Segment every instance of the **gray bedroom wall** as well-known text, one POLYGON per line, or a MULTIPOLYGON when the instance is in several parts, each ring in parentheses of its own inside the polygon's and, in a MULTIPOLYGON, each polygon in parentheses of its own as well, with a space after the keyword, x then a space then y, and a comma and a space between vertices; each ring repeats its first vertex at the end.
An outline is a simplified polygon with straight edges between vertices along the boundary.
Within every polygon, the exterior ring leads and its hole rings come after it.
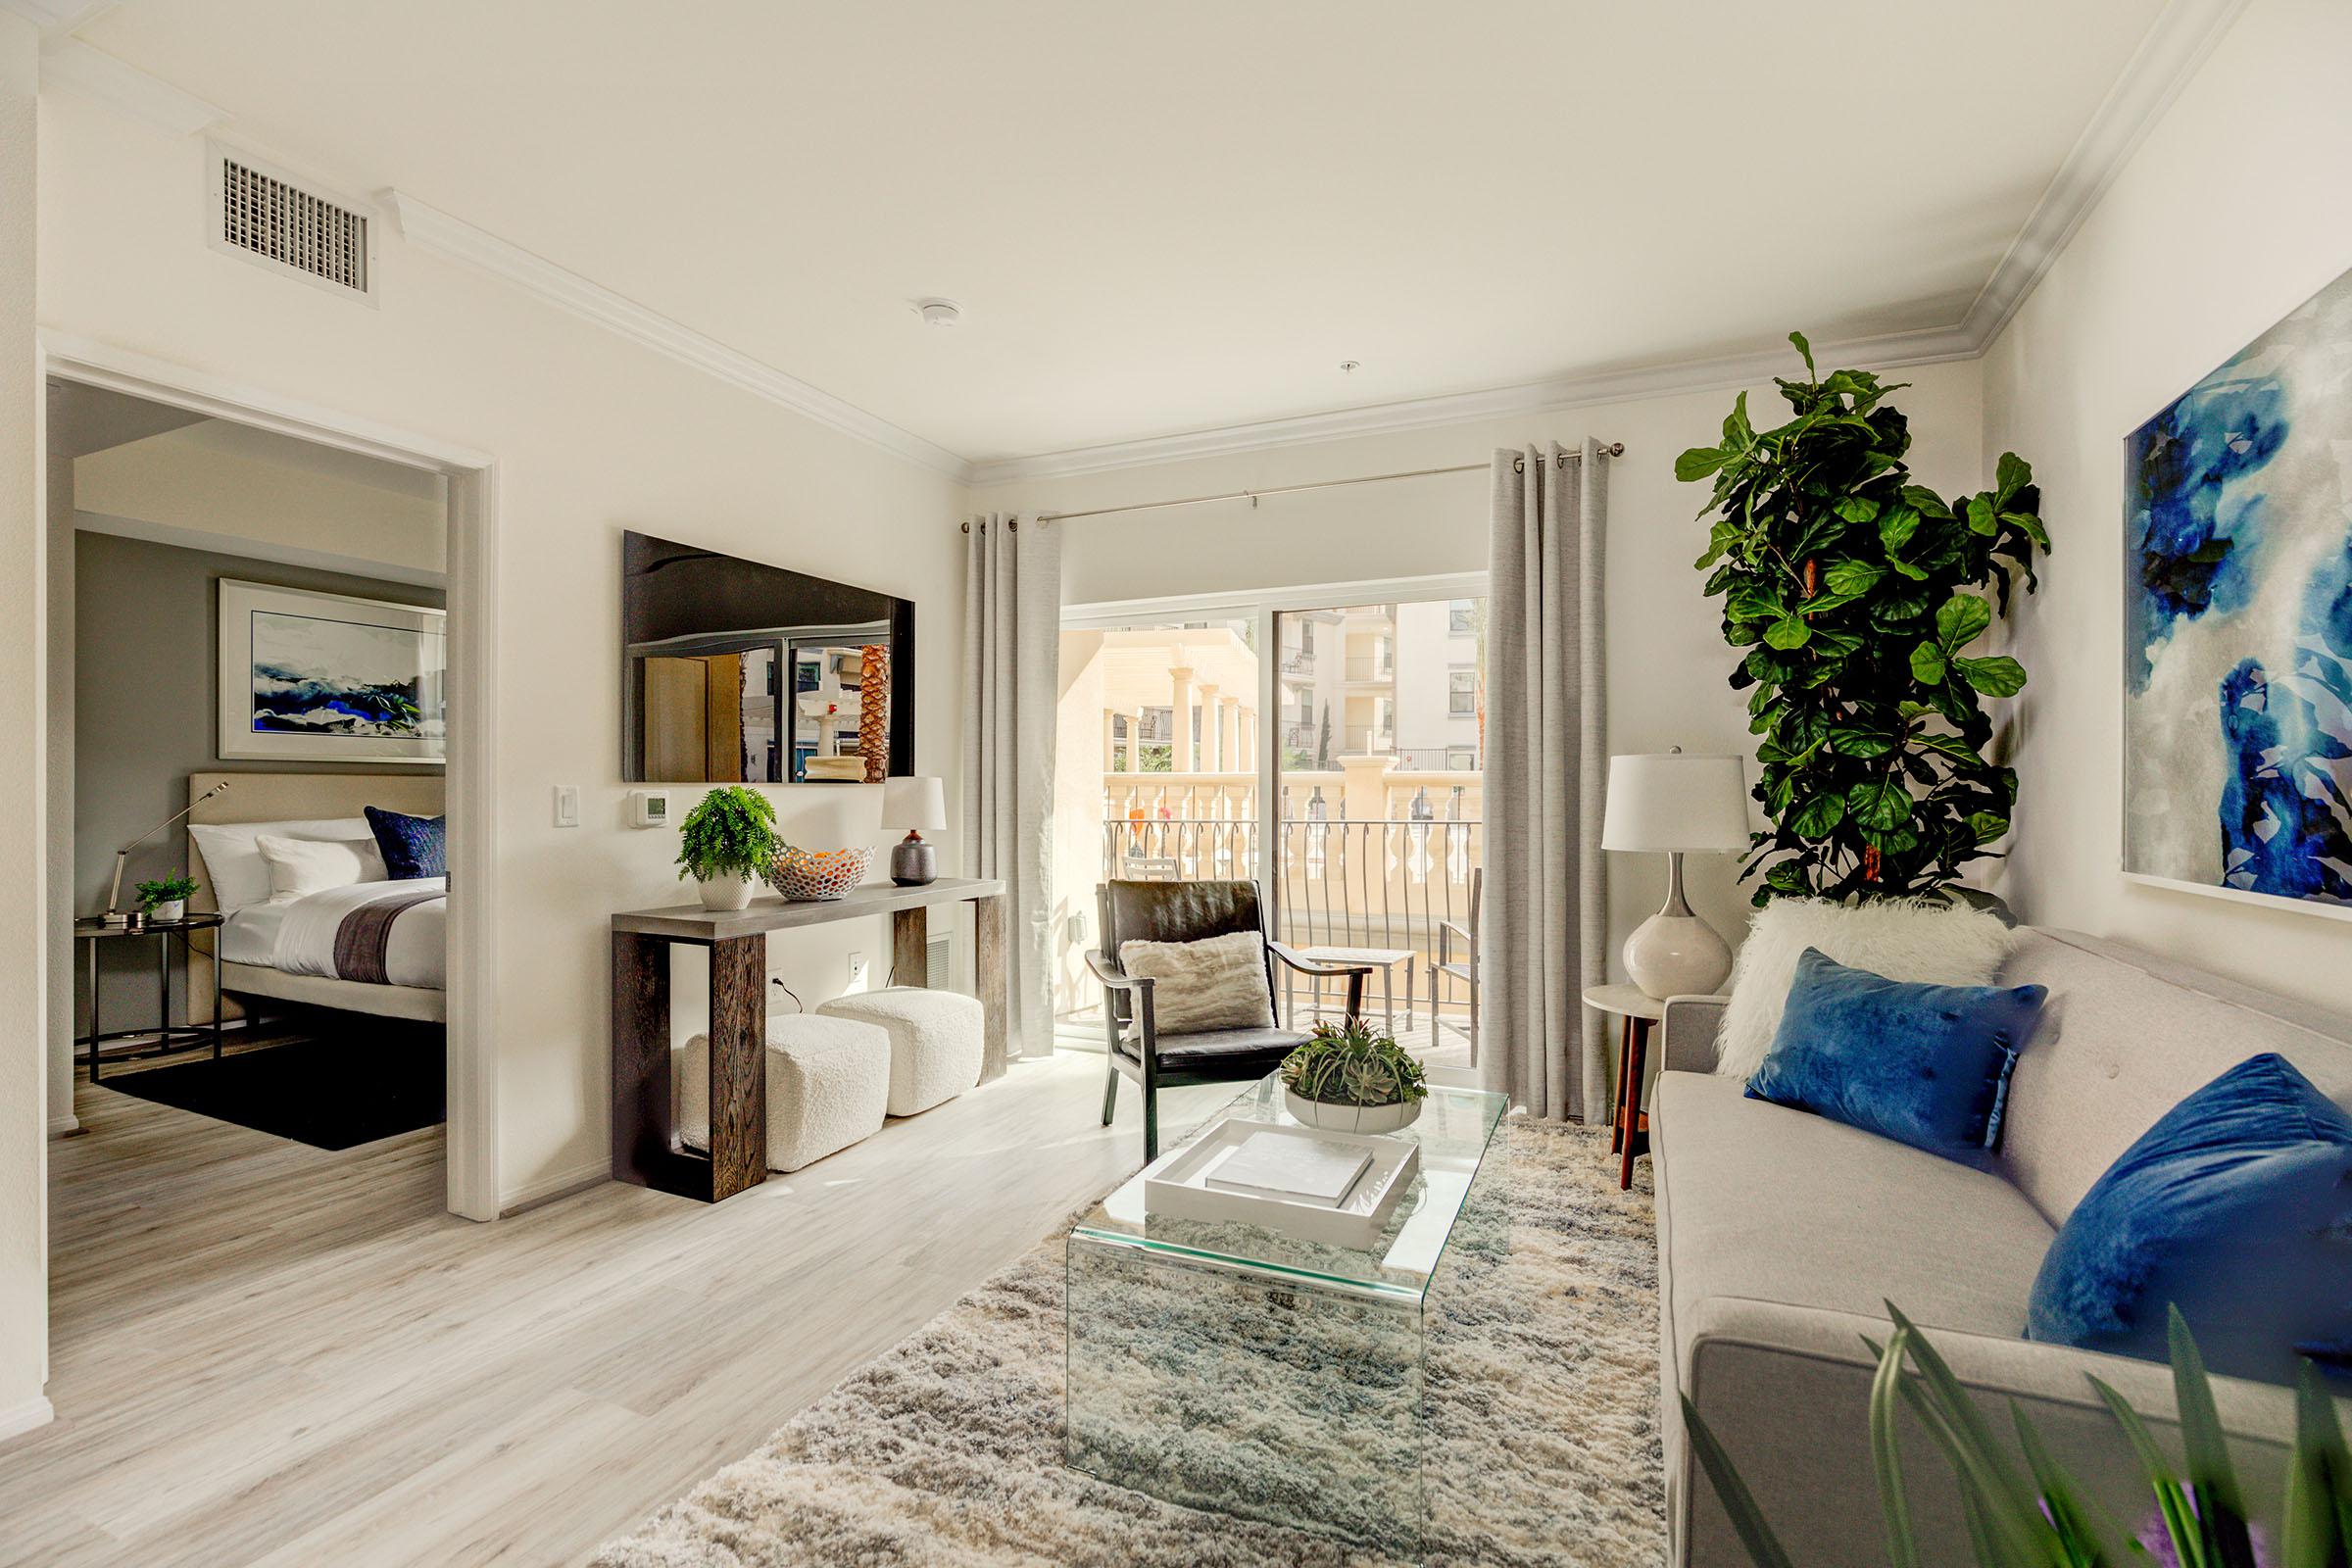
MULTIPOLYGON (((79 915, 103 909, 116 849, 187 804, 187 778, 192 772, 381 772, 370 765, 220 760, 217 755, 216 587, 222 577, 440 608, 445 596, 436 589, 84 531, 75 534, 75 692, 74 909, 79 915)), ((157 1011, 157 936, 100 942, 103 1021, 109 1030, 154 1025, 157 1011)), ((177 827, 132 852, 124 875, 124 907, 134 882, 186 869, 186 834, 177 827)), ((87 955, 76 953, 75 1034, 88 1029, 87 955)), ((173 943, 172 1016, 184 1019, 184 971, 173 943)))

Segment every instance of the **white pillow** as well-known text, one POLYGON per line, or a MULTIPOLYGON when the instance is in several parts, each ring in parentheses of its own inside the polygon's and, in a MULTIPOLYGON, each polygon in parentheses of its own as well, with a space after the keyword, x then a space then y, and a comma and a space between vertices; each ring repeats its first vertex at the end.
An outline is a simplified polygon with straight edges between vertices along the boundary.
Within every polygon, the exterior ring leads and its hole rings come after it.
POLYGON ((1130 977, 1152 977, 1154 1030, 1161 1035, 1228 1028, 1272 1028, 1274 1021, 1263 939, 1258 932, 1247 931, 1188 942, 1130 941, 1120 944, 1119 964, 1130 977))
POLYGON ((255 842, 263 833, 288 839, 373 842, 373 833, 364 816, 221 824, 190 824, 189 831, 205 862, 197 875, 211 886, 218 910, 226 915, 271 898, 269 868, 255 842))
POLYGON ((1717 1073, 1745 1080, 1762 1064, 1776 1037, 1798 961, 1807 948, 1817 948, 1833 960, 1897 981, 1946 985, 1991 984, 2014 943, 2013 931, 1993 912, 1937 899, 1866 901, 1852 906, 1820 899, 1776 899, 1759 911, 1736 959, 1718 1041, 1717 1073))
POLYGON ((371 840, 308 840, 264 834, 256 836, 256 846, 267 866, 271 900, 291 898, 366 882, 387 880, 388 871, 377 845, 371 840))

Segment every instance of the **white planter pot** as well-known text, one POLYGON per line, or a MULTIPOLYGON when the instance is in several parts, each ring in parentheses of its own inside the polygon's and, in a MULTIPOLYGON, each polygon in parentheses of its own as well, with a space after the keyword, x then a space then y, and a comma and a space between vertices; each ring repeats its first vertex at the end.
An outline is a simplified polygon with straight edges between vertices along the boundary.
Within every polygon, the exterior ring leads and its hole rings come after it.
POLYGON ((1362 1106, 1327 1103, 1304 1099, 1285 1086, 1285 1107, 1292 1116, 1302 1123, 1325 1130, 1368 1134, 1382 1134, 1396 1131, 1413 1122, 1421 1112, 1423 1102, 1418 1101, 1382 1105, 1362 1106))
POLYGON ((747 907, 757 885, 750 879, 736 874, 697 880, 703 906, 710 911, 737 911, 747 907))
POLYGON ((184 918, 186 911, 186 901, 182 899, 158 903, 150 906, 147 912, 150 919, 159 922, 175 922, 184 918))

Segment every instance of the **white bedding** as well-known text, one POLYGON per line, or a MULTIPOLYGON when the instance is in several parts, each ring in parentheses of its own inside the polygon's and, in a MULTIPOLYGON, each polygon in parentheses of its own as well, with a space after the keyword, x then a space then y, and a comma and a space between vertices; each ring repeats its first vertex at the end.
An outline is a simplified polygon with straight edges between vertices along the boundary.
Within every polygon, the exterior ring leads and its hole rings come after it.
POLYGON ((277 935, 289 902, 266 901, 245 906, 226 915, 219 933, 218 954, 222 961, 268 967, 273 964, 277 935))
MULTIPOLYGON (((401 912, 392 923, 383 960, 388 984, 445 990, 446 878, 363 882, 301 896, 274 906, 279 911, 269 965, 286 973, 339 978, 335 955, 336 939, 345 915, 367 904, 429 892, 435 896, 401 912)), ((248 908, 238 918, 257 911, 248 908)))

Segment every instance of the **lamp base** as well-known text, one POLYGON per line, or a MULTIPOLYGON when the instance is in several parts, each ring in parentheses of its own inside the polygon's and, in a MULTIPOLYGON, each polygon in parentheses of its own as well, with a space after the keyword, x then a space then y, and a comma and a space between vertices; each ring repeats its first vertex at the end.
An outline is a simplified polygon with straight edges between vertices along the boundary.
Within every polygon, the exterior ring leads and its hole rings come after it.
POLYGON ((1716 994, 1732 971, 1732 952, 1721 936, 1696 915, 1660 912, 1650 917, 1630 936, 1622 952, 1630 978, 1646 996, 1661 1000, 1670 996, 1716 994))
POLYGON ((920 838, 918 831, 910 830, 906 838, 893 848, 891 869, 893 882, 900 886, 921 886, 936 880, 936 853, 933 846, 920 838))

